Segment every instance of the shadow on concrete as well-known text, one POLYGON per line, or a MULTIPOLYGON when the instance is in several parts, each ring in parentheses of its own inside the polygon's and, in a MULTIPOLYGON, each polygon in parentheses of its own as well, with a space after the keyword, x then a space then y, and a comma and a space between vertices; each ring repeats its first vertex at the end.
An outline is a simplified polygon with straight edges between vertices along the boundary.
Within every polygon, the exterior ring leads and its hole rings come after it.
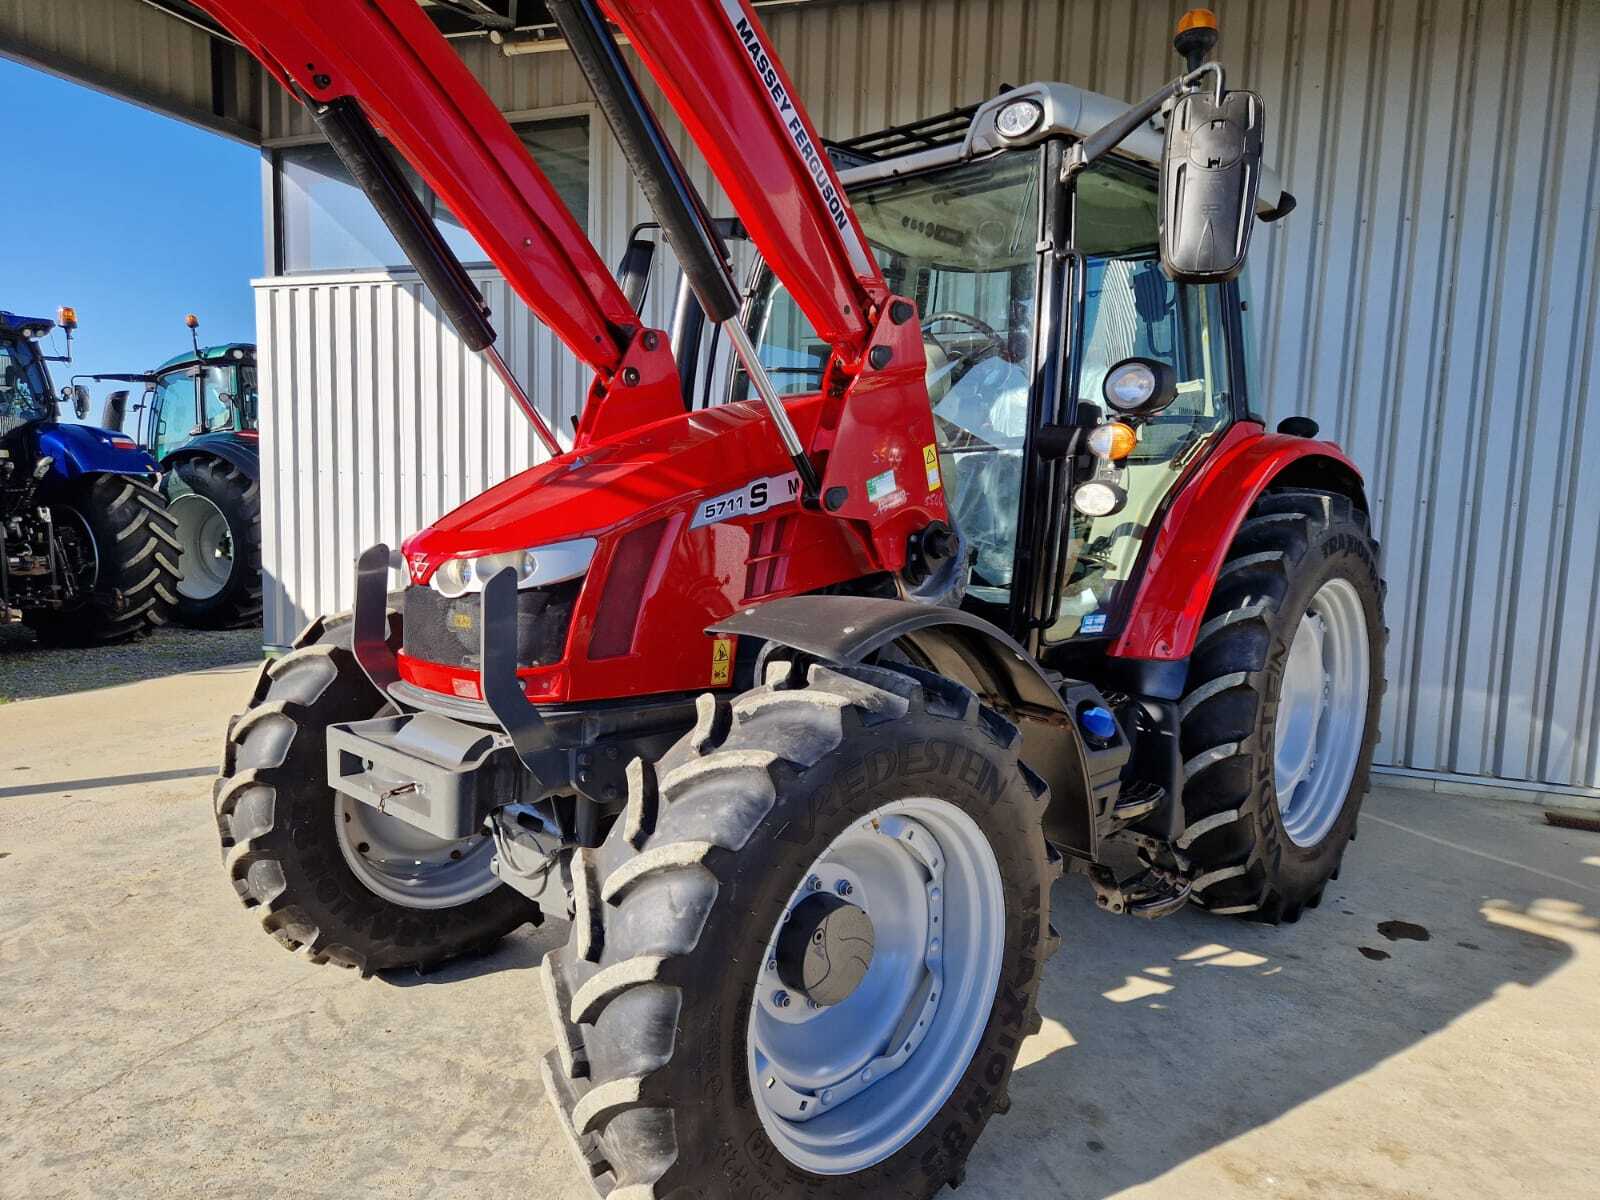
POLYGON ((257 665, 262 657, 261 629, 214 631, 167 627, 137 641, 117 645, 85 648, 52 648, 41 645, 23 625, 0 626, 0 703, 69 694, 188 672, 257 665))
POLYGON ((1274 928, 1214 918, 1192 909, 1156 924, 1108 920, 1071 878, 1056 886, 1053 912, 1065 946, 1047 970, 1040 1003, 1045 1029, 1023 1049, 1011 1090, 1013 1114, 992 1124, 973 1155, 967 1181, 982 1196, 1055 1196, 1099 1200, 1152 1179, 1363 1074, 1447 1026, 1509 985, 1532 988, 1572 958, 1572 945, 1537 930, 1594 931, 1600 922, 1575 894, 1600 890, 1549 872, 1458 845, 1459 855, 1442 854, 1440 838, 1398 826, 1364 837, 1344 882, 1330 885, 1324 905, 1296 925, 1274 928), (1482 870, 1485 857, 1499 864, 1491 877, 1482 870))
POLYGON ((375 977, 385 983, 400 988, 454 983, 482 976, 537 968, 546 954, 566 944, 569 928, 566 922, 547 919, 539 926, 526 925, 509 936, 488 952, 456 959, 430 970, 404 969, 378 972, 375 977))
POLYGON ((196 767, 60 781, 0 788, 0 799, 63 793, 73 793, 97 789, 202 777, 215 775, 217 771, 215 764, 196 767))

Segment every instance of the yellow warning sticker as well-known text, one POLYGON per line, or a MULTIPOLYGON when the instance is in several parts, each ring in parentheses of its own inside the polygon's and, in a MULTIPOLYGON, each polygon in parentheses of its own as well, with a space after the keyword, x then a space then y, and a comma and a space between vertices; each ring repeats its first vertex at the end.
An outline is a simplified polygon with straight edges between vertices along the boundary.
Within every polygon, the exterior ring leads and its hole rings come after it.
POLYGON ((449 614, 448 623, 453 629, 464 632, 472 632, 474 625, 473 618, 470 611, 456 609, 449 614))
POLYGON ((923 452, 928 490, 933 491, 939 490, 942 485, 942 480, 936 444, 925 445, 923 452))
POLYGON ((712 668, 710 681, 712 685, 724 685, 730 683, 733 661, 734 637, 720 637, 713 640, 712 668))

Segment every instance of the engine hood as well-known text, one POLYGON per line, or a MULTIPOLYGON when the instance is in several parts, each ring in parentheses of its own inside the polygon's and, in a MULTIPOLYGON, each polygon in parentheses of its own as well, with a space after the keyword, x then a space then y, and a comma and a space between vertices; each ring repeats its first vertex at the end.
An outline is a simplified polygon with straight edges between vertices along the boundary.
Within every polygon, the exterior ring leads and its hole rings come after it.
MULTIPOLYGON (((590 445, 524 471, 486 491, 406 540, 403 551, 414 582, 425 583, 443 561, 538 546, 580 537, 604 538, 671 511, 690 509, 699 502, 793 469, 760 405, 751 401, 686 413, 590 445)), ((804 398, 788 406, 792 418, 804 439, 816 421, 816 398, 804 398)))

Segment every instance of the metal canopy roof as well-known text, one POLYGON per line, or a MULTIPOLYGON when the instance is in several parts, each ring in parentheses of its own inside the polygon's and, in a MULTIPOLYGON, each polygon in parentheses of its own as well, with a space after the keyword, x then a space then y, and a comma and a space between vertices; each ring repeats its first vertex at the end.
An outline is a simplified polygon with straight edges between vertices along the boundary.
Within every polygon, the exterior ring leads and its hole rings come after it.
MULTIPOLYGON (((262 143, 267 90, 262 69, 218 24, 188 0, 74 0, 69 4, 0 3, 0 55, 257 146, 262 143)), ((449 39, 491 39, 508 55, 565 47, 541 0, 417 0, 449 39)), ((856 2, 862 0, 752 0, 762 10, 856 2)))

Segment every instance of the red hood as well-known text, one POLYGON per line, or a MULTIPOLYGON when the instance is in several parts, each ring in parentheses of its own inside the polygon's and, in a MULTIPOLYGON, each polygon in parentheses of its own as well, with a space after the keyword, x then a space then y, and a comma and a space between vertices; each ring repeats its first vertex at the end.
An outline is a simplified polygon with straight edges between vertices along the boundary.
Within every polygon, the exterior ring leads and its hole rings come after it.
MULTIPOLYGON (((751 424, 770 424, 758 404, 749 402, 696 411, 644 426, 528 469, 486 491, 407 539, 403 548, 415 582, 426 582, 438 565, 450 558, 504 552, 586 536, 604 537, 668 511, 686 508, 701 498, 721 494, 763 476, 782 473, 792 469, 774 430, 768 437, 750 436, 751 424)), ((804 441, 816 419, 816 398, 805 398, 788 406, 804 441)))

